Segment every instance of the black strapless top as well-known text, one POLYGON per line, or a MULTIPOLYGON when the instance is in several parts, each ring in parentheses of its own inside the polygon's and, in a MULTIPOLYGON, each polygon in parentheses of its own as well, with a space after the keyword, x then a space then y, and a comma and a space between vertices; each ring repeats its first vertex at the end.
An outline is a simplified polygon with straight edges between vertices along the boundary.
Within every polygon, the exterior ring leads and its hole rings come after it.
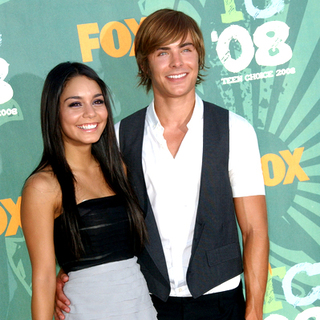
POLYGON ((80 232, 84 246, 85 252, 79 260, 71 259, 72 255, 69 251, 65 244, 66 240, 64 235, 61 231, 61 216, 55 219, 54 226, 54 238, 56 258, 60 266, 66 272, 74 271, 104 263, 128 259, 133 257, 132 243, 130 235, 130 228, 128 214, 121 197, 116 195, 107 197, 87 200, 79 204, 78 207, 80 218, 79 224, 80 226, 80 232))

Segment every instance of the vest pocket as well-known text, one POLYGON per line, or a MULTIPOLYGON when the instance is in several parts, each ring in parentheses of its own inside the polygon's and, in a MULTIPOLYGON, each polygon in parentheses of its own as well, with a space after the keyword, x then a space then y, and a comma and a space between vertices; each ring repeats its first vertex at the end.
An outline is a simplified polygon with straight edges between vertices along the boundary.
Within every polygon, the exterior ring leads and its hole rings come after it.
POLYGON ((237 259, 241 257, 241 253, 240 251, 239 244, 237 243, 232 243, 212 250, 206 250, 207 259, 209 266, 213 266, 233 259, 237 259))

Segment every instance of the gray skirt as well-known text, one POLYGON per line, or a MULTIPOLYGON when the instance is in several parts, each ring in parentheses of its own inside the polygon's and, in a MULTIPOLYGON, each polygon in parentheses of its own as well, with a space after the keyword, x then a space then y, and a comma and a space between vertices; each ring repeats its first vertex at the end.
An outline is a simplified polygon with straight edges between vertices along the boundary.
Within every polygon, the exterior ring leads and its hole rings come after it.
POLYGON ((153 306, 148 290, 146 282, 142 274, 136 257, 126 260, 108 263, 68 273, 69 280, 64 287, 64 292, 71 302, 70 309, 70 313, 64 313, 67 320, 80 320, 85 319, 96 320, 100 319, 125 320, 148 320, 157 319, 157 313, 153 306))

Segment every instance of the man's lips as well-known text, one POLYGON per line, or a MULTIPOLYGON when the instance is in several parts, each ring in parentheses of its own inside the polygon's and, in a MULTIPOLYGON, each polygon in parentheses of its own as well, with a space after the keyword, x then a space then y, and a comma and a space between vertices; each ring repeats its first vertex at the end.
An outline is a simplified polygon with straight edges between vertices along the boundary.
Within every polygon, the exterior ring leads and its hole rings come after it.
POLYGON ((179 73, 181 74, 168 75, 167 77, 170 79, 179 79, 184 77, 188 74, 186 73, 179 73))

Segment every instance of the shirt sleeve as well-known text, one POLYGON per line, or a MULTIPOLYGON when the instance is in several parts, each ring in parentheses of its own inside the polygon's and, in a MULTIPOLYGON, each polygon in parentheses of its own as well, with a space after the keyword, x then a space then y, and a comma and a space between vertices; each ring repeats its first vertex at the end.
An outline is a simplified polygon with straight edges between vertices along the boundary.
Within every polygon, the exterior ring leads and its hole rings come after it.
POLYGON ((114 126, 115 132, 115 133, 118 144, 119 147, 119 134, 120 122, 122 121, 117 122, 114 126))
POLYGON ((256 134, 251 124, 241 116, 229 111, 229 170, 229 176, 233 193, 233 197, 239 197, 259 195, 265 195, 264 181, 262 172, 259 148, 256 134))

